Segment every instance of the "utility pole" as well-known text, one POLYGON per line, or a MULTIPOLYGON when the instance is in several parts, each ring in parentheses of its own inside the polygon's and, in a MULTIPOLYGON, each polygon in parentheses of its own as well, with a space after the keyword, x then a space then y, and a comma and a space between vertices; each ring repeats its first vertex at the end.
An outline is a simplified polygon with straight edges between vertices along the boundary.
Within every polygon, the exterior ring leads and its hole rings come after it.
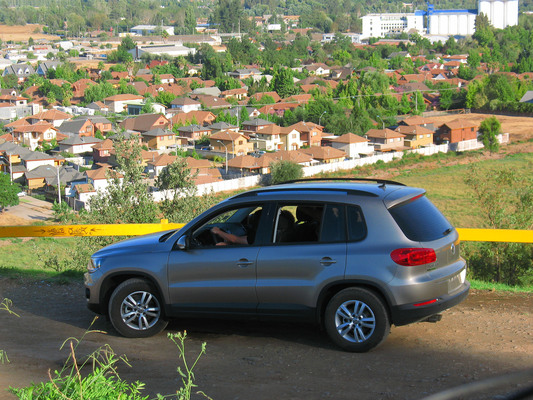
POLYGON ((57 184, 58 192, 58 202, 60 206, 61 204, 61 192, 60 181, 59 170, 59 166, 60 165, 56 166, 57 174, 58 186, 57 184))

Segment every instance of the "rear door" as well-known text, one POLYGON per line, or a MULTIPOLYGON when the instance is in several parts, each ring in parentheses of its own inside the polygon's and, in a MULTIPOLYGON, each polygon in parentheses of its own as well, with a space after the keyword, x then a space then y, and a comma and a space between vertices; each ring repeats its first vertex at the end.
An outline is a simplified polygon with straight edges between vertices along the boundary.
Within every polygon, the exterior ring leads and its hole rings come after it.
POLYGON ((279 204, 271 229, 271 242, 260 249, 257 265, 257 293, 260 313, 264 315, 284 315, 299 318, 314 318, 318 295, 323 287, 344 277, 346 261, 346 229, 344 205, 299 202, 279 204))

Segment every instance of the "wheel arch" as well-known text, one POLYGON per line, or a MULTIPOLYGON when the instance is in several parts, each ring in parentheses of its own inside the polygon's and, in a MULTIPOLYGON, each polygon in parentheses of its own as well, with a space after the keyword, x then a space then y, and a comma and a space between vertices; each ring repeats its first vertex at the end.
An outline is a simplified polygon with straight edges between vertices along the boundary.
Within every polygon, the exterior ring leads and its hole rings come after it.
POLYGON ((100 304, 102 304, 102 309, 105 313, 105 316, 109 314, 108 308, 109 302, 114 290, 121 284, 127 280, 135 278, 145 280, 157 290, 163 304, 161 305, 164 313, 166 313, 166 298, 165 293, 155 278, 148 274, 136 271, 134 272, 117 272, 106 277, 101 286, 100 291, 100 304))
POLYGON ((392 314, 391 302, 385 291, 378 285, 374 282, 362 280, 349 280, 345 281, 341 281, 333 283, 322 289, 317 302, 317 322, 321 325, 323 324, 325 311, 328 304, 332 297, 341 291, 348 288, 360 288, 368 290, 379 297, 383 302, 388 314, 390 320, 391 320, 392 314))

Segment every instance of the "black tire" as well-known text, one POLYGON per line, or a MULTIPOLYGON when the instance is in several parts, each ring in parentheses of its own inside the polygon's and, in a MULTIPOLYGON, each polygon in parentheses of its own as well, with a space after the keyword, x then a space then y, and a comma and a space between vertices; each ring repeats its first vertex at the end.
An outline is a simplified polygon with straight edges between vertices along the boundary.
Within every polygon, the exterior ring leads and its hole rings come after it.
POLYGON ((114 328, 123 336, 133 338, 143 338, 152 336, 160 332, 166 327, 167 323, 164 317, 161 298, 157 290, 147 281, 143 279, 134 278, 125 281, 118 286, 112 293, 108 306, 109 317, 114 328))
POLYGON ((324 321, 325 328, 331 340, 344 350, 352 352, 366 352, 381 344, 386 338, 390 331, 390 319, 386 308, 383 302, 377 295, 370 291, 362 288, 349 288, 341 291, 331 298, 325 310, 324 321))

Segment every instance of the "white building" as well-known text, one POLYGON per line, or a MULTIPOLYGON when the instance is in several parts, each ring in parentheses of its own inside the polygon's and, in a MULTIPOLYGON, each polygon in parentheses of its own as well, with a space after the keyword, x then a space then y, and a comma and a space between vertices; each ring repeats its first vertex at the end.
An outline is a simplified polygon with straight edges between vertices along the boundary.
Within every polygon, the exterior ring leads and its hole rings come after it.
POLYGON ((415 30, 422 34, 427 33, 433 36, 471 35, 475 33, 475 18, 482 13, 486 15, 490 23, 494 28, 503 29, 508 26, 518 25, 518 0, 478 0, 478 9, 436 10, 433 4, 428 4, 428 11, 417 11, 413 14, 370 14, 362 17, 363 23, 363 31, 362 38, 366 39, 372 37, 385 37, 415 30), (423 27, 425 15, 427 18, 427 27, 423 27))
POLYGON ((168 35, 173 36, 174 34, 174 27, 172 26, 150 25, 138 25, 131 28, 130 32, 136 35, 142 36, 148 34, 154 34, 155 32, 160 30, 168 33, 168 35))
POLYGON ((518 0, 479 0, 478 7, 478 14, 484 13, 488 17, 489 21, 494 28, 503 29, 508 26, 513 26, 518 25, 518 0))
POLYGON ((362 17, 363 27, 361 38, 366 39, 372 37, 386 37, 392 35, 397 35, 403 32, 411 32, 415 31, 421 34, 425 34, 424 25, 424 11, 417 11, 414 13, 403 13, 381 14, 370 14, 362 17))
POLYGON ((433 35, 442 35, 446 36, 453 35, 472 35, 475 31, 475 21, 477 14, 476 10, 432 10, 431 7, 428 11, 428 34, 433 35))
POLYGON ((144 53, 157 56, 166 55, 171 57, 186 56, 190 54, 193 55, 196 53, 196 49, 187 47, 177 44, 169 44, 165 45, 151 45, 141 46, 137 45, 134 49, 128 51, 130 52, 135 60, 139 60, 144 53))

